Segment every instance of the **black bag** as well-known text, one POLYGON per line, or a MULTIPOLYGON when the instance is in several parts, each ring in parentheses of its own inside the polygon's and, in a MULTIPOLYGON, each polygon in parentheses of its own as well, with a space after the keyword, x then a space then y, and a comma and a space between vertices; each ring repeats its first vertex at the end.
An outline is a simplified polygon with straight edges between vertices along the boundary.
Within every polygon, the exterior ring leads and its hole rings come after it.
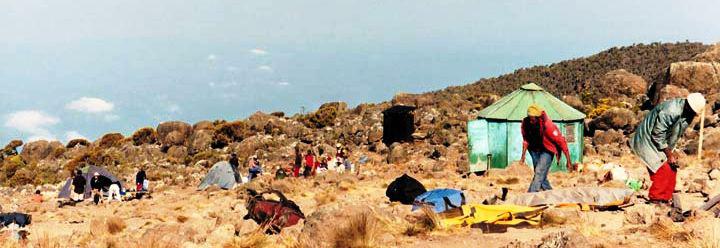
POLYGON ((397 178, 387 186, 386 195, 392 203, 398 201, 406 205, 412 204, 417 196, 422 194, 427 191, 423 185, 420 182, 404 173, 403 175, 397 178))
POLYGON ((32 216, 27 214, 14 212, 12 213, 6 213, 0 214, 0 227, 5 227, 9 225, 14 223, 21 227, 21 228, 26 226, 27 225, 31 224, 32 220, 32 216))

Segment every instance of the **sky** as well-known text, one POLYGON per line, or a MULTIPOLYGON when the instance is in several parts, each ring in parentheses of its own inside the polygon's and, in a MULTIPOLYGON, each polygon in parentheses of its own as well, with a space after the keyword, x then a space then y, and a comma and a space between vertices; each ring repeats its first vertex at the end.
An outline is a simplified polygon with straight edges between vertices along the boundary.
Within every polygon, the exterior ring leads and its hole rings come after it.
POLYGON ((720 1, 571 1, 529 0, 521 1, 399 0, 387 1, 365 0, 261 0, 148 1, 48 0, 0 0, 0 143, 5 144, 11 139, 35 140, 40 139, 65 141, 80 137, 95 140, 105 133, 118 132, 128 135, 141 127, 154 126, 163 121, 178 120, 194 123, 201 120, 242 119, 257 111, 294 113, 313 110, 326 101, 344 101, 351 105, 389 100, 397 92, 420 93, 473 82, 481 78, 497 76, 524 67, 591 55, 614 46, 625 46, 637 43, 691 41, 714 43, 720 41, 720 1))

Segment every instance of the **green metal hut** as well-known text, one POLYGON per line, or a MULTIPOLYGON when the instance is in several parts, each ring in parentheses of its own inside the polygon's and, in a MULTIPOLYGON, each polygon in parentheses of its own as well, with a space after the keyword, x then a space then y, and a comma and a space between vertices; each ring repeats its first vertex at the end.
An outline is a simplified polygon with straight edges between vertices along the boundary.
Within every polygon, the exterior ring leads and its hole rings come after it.
MULTIPOLYGON (((513 162, 521 159, 522 145, 521 122, 527 115, 527 108, 534 103, 541 106, 562 132, 567 141, 570 154, 573 163, 582 162, 583 153, 584 121, 585 115, 552 95, 534 83, 530 83, 522 86, 517 90, 499 100, 481 111, 477 119, 469 122, 468 127, 469 162, 470 172, 480 172, 485 171, 489 168, 504 168, 513 162)), ((568 171, 565 167, 566 158, 562 156, 561 161, 554 161, 550 171, 568 171)), ((527 154, 525 164, 532 165, 531 156, 527 154)))

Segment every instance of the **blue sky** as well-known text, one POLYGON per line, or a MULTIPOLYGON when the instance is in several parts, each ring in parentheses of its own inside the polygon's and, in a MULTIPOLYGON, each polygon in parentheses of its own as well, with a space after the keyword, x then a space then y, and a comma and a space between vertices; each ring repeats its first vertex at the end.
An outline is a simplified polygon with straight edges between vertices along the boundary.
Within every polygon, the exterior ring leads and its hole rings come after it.
POLYGON ((0 143, 5 144, 11 138, 67 140, 74 137, 96 138, 105 133, 115 131, 128 135, 138 128, 169 120, 182 120, 192 123, 203 120, 243 118, 256 111, 296 113, 302 109, 311 110, 328 101, 346 101, 351 105, 388 100, 397 92, 423 92, 469 83, 484 77, 496 76, 523 67, 590 55, 610 47, 652 42, 697 41, 708 43, 720 42, 720 1, 421 1, 415 0, 365 1, 170 1, 166 0, 144 1, 58 1, 0 0, 0 143))

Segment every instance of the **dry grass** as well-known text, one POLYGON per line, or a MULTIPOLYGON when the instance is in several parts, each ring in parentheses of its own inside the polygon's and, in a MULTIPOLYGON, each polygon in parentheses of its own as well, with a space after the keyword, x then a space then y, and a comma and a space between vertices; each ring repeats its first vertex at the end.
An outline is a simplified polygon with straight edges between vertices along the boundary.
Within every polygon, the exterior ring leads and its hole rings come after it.
MULTIPOLYGON (((65 242, 63 242, 56 237, 51 236, 47 233, 42 233, 35 236, 30 243, 28 247, 45 248, 55 248, 66 247, 68 244, 65 242)), ((15 242, 2 242, 4 243, 2 247, 24 247, 15 242), (11 246, 4 246, 9 245, 11 246)))
POLYGON ((589 215, 584 215, 580 217, 580 221, 575 225, 575 229, 581 234, 586 237, 599 237, 602 235, 602 231, 601 226, 596 218, 589 215))
POLYGON ((332 243, 334 247, 352 248, 373 247, 379 246, 377 239, 382 232, 382 228, 377 218, 370 212, 365 211, 350 217, 349 218, 346 225, 335 230, 335 232, 332 236, 332 243))
POLYGON ((318 193, 314 196, 314 200, 316 201, 317 206, 319 206, 324 205, 328 203, 335 202, 337 199, 336 192, 333 190, 326 190, 318 193))
POLYGON ((659 217, 655 221, 649 228, 651 234, 656 238, 660 240, 671 242, 686 241, 690 238, 690 233, 682 227, 676 225, 668 218, 659 217))
POLYGON ((118 217, 108 217, 105 222, 107 229, 108 233, 112 234, 113 235, 122 232, 126 227, 127 226, 123 219, 118 217))
POLYGON ((235 237, 223 245, 223 248, 256 248, 271 247, 272 245, 270 241, 266 235, 261 231, 256 231, 241 236, 239 237, 235 237))

